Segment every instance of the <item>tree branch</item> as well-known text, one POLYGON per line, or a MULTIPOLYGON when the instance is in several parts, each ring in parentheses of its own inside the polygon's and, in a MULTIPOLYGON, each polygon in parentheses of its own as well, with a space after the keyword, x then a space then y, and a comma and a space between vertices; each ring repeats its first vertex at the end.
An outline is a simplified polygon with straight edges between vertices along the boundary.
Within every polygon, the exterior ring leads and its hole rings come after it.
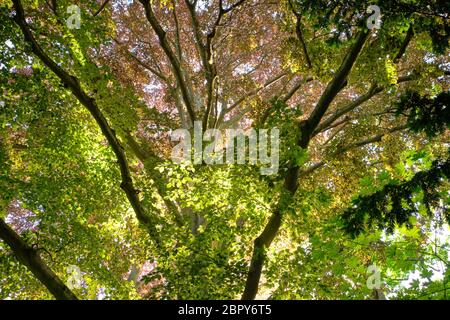
POLYGON ((160 72, 155 68, 154 68, 147 63, 141 60, 134 54, 126 49, 125 49, 131 58, 144 68, 149 71, 162 80, 168 85, 170 85, 170 81, 169 80, 164 74, 160 72))
POLYGON ((12 250, 19 261, 26 266, 28 270, 32 272, 35 277, 43 284, 56 299, 61 300, 78 300, 76 296, 48 266, 41 258, 37 250, 28 245, 25 241, 23 241, 19 235, 0 218, 0 237, 12 250))
POLYGON ((288 93, 281 98, 281 101, 285 103, 287 103, 287 101, 291 99, 294 94, 306 83, 313 81, 313 78, 311 77, 307 77, 306 79, 304 78, 301 79, 295 84, 294 85, 288 93))
MULTIPOLYGON (((385 87, 379 87, 375 84, 373 84, 367 93, 360 96, 355 100, 346 106, 338 109, 330 116, 317 126, 312 135, 313 136, 317 135, 317 134, 326 130, 337 120, 342 116, 350 112, 367 101, 371 99, 371 98, 385 90, 385 87)), ((398 84, 416 79, 417 75, 413 74, 411 75, 398 78, 397 83, 398 84)))
MULTIPOLYGON (((301 137, 297 144, 304 149, 308 147, 312 133, 316 128, 327 109, 342 87, 358 56, 369 34, 368 30, 362 30, 357 36, 355 42, 350 49, 340 67, 322 95, 316 107, 308 119, 299 124, 299 128, 301 132, 301 137)), ((247 300, 254 299, 257 293, 261 274, 265 258, 265 249, 269 247, 274 238, 277 234, 281 225, 281 220, 282 216, 281 207, 282 203, 279 202, 268 223, 261 234, 254 242, 253 253, 242 299, 247 300)), ((284 183, 284 190, 281 192, 286 192, 293 196, 298 187, 299 166, 294 166, 288 170, 284 183)))
POLYGON ((382 138, 387 134, 406 129, 409 126, 405 125, 401 125, 390 129, 387 131, 363 140, 353 143, 345 147, 343 147, 339 153, 343 153, 351 149, 363 146, 369 144, 377 142, 381 142, 382 138))
POLYGON ((195 8, 195 3, 191 4, 189 0, 184 0, 187 6, 190 14, 195 42, 196 47, 201 59, 203 67, 205 74, 207 90, 207 100, 205 113, 203 114, 202 127, 204 132, 207 128, 208 122, 212 107, 213 99, 214 84, 216 75, 214 63, 213 58, 212 48, 210 48, 211 44, 211 39, 207 38, 207 45, 204 44, 201 36, 199 23, 196 15, 195 8))
MULTIPOLYGON (((382 138, 388 134, 403 130, 407 128, 407 125, 402 125, 390 129, 385 132, 371 137, 363 140, 358 141, 341 148, 337 152, 333 153, 333 157, 334 156, 340 155, 349 151, 353 149, 365 146, 377 142, 381 142, 382 138)), ((326 164, 326 161, 320 161, 315 163, 306 169, 300 172, 299 177, 302 177, 309 174, 318 169, 326 164)))
MULTIPOLYGON (((304 84, 309 82, 313 80, 312 76, 307 78, 302 78, 295 84, 294 85, 288 93, 287 93, 279 100, 283 102, 283 103, 287 103, 289 99, 293 98, 292 97, 304 84)), ((259 121, 259 124, 264 124, 267 120, 267 118, 271 115, 272 111, 272 107, 269 107, 262 115, 259 121)))
POLYGON ((296 33, 302 47, 303 53, 305 57, 308 67, 310 70, 312 68, 312 64, 303 35, 302 31, 301 16, 295 9, 291 1, 292 0, 289 0, 289 4, 294 15, 295 15, 296 19, 296 33))
POLYGON ((196 46, 202 62, 202 63, 206 73, 208 71, 209 65, 206 50, 205 45, 203 42, 201 35, 199 23, 195 12, 195 2, 193 5, 189 0, 185 0, 186 5, 190 14, 191 21, 192 23, 192 27, 196 46))
POLYGON ((114 131, 109 125, 107 120, 98 107, 95 100, 87 95, 81 87, 79 80, 65 71, 46 54, 37 42, 27 25, 23 8, 20 0, 13 0, 14 7, 16 12, 14 19, 21 29, 26 41, 31 45, 32 52, 51 70, 57 75, 65 86, 69 88, 81 104, 84 105, 93 117, 103 133, 116 156, 120 169, 122 181, 120 186, 124 191, 135 213, 138 220, 147 227, 149 232, 154 240, 158 242, 158 238, 156 230, 150 218, 145 212, 141 205, 137 191, 134 187, 124 150, 114 131))
POLYGON ((182 57, 182 50, 180 38, 180 32, 178 16, 176 12, 176 4, 175 0, 172 0, 173 12, 173 16, 175 24, 175 43, 178 57, 181 61, 182 57))
MULTIPOLYGON (((207 107, 203 119, 203 130, 206 130, 212 108, 214 87, 217 80, 217 74, 215 62, 214 58, 215 58, 213 43, 217 33, 218 28, 224 15, 228 13, 239 6, 245 2, 245 0, 241 0, 232 5, 226 9, 223 6, 223 0, 219 0, 219 11, 218 16, 214 25, 211 31, 207 34, 206 41, 206 47, 204 47, 206 56, 205 56, 207 65, 205 66, 207 78, 207 107)), ((195 18, 195 13, 192 8, 193 15, 195 18)))
POLYGON ((105 0, 101 6, 93 15, 93 17, 95 17, 101 13, 109 2, 111 0, 105 0))
POLYGON ((167 35, 157 20, 151 7, 150 0, 139 0, 142 4, 144 6, 146 17, 156 34, 159 40, 160 44, 162 48, 169 60, 171 64, 175 74, 178 83, 181 90, 183 99, 185 103, 192 125, 195 120, 196 122, 196 116, 194 110, 193 100, 190 91, 186 82, 184 73, 181 66, 180 62, 172 50, 167 40, 167 35))
POLYGON ((333 114, 326 119, 314 130, 313 135, 314 136, 328 128, 331 125, 339 118, 349 112, 353 110, 377 94, 383 91, 385 89, 382 87, 377 87, 376 84, 373 84, 367 93, 360 96, 355 100, 346 106, 336 110, 333 114))
POLYGON ((394 63, 398 63, 405 53, 408 46, 414 35, 414 32, 413 27, 411 24, 408 30, 404 41, 401 46, 399 51, 393 61, 394 63))
POLYGON ((306 132, 301 133, 309 136, 304 138, 309 141, 310 136, 316 128, 329 106, 343 86, 351 69, 357 58, 369 34, 368 30, 362 30, 357 36, 354 44, 349 51, 339 69, 334 76, 332 80, 328 85, 312 113, 307 121, 306 132))
POLYGON ((222 123, 224 116, 228 113, 232 111, 241 104, 247 99, 258 94, 260 92, 274 83, 281 79, 287 75, 287 72, 282 72, 282 73, 272 78, 267 81, 260 87, 254 89, 248 92, 241 97, 233 103, 230 107, 226 108, 224 108, 219 116, 218 124, 222 123))

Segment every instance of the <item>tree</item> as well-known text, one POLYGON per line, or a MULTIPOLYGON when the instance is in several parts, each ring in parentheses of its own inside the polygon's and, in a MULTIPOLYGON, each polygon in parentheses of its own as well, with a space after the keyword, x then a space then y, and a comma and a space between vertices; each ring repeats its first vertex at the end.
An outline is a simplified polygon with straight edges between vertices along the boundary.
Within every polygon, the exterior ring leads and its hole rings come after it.
POLYGON ((2 297, 49 298, 41 283, 57 298, 127 298, 252 299, 256 297, 289 298, 369 298, 373 292, 365 286, 368 266, 375 262, 388 278, 381 289, 397 297, 419 297, 424 294, 420 284, 409 291, 392 279, 420 270, 423 279, 430 279, 430 270, 437 261, 445 263, 444 281, 427 281, 432 289, 446 284, 448 260, 440 254, 448 245, 448 239, 430 240, 430 233, 448 227, 442 217, 448 216, 448 54, 448 5, 443 1, 392 1, 388 3, 360 1, 190 1, 26 1, 1 1, 0 58, 1 85, 0 174, 0 237, 8 247, 0 243, 2 297), (197 120, 205 129, 280 129, 280 166, 276 175, 261 175, 260 164, 232 165, 176 164, 171 161, 171 133, 180 127, 192 131, 197 120), (381 29, 368 29, 366 22, 374 16, 366 9, 375 3, 381 8, 381 29), (82 280, 78 287, 67 288, 69 265, 80 267, 82 280))

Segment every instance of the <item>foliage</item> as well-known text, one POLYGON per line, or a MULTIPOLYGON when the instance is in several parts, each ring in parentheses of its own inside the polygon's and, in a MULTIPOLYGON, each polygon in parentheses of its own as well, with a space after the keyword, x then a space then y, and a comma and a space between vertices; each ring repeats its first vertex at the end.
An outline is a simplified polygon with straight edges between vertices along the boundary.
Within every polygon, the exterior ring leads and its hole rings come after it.
MULTIPOLYGON (((0 1, 0 216, 65 284, 70 278, 68 265, 81 269, 82 285, 72 291, 81 299, 232 299, 240 298, 248 281, 254 246, 265 243, 254 252, 264 260, 257 298, 286 299, 372 299, 373 291, 367 287, 367 267, 375 263, 382 273, 382 290, 392 299, 447 299, 449 231, 449 63, 448 1, 197 1, 108 1, 55 1, 0 1), (276 175, 261 176, 258 164, 176 164, 171 161, 171 132, 181 128, 192 131, 194 117, 207 129, 280 129, 280 168, 276 175), (382 12, 382 29, 366 31, 367 6, 376 3, 382 12), (66 25, 68 5, 78 5, 82 18, 79 30, 66 25), (17 2, 23 5, 25 22, 18 20, 17 2), (341 69, 348 71, 338 88, 334 88, 341 69), (27 29, 44 54, 44 58, 25 34, 27 29), (360 43, 361 48, 352 61, 347 54, 360 43), (313 114, 320 117, 316 127, 307 127, 313 114), (54 71, 56 66, 68 73, 68 79, 54 71), (273 239, 263 236, 274 230, 273 239)), ((52 295, 20 260, 17 252, 0 239, 0 299, 52 299, 52 295)))
POLYGON ((346 231, 355 236, 375 223, 380 228, 386 228, 387 233, 393 233, 395 226, 400 226, 404 224, 408 227, 412 227, 418 212, 422 213, 425 210, 427 214, 431 216, 435 211, 439 212, 448 223, 450 220, 450 209, 447 203, 448 199, 442 204, 440 204, 440 199, 449 197, 444 190, 438 188, 450 177, 450 158, 444 160, 435 160, 429 170, 417 172, 412 179, 403 183, 392 182, 384 186, 383 189, 372 194, 360 197, 353 201, 353 207, 345 211, 342 217, 344 220, 346 231), (420 206, 416 205, 420 202, 420 206))
POLYGON ((415 132, 424 132, 429 136, 434 136, 444 132, 446 128, 450 128, 450 109, 448 106, 450 99, 450 92, 445 92, 439 93, 436 97, 432 98, 419 96, 421 95, 416 92, 406 92, 401 98, 396 106, 397 110, 397 114, 408 112, 408 126, 415 132))

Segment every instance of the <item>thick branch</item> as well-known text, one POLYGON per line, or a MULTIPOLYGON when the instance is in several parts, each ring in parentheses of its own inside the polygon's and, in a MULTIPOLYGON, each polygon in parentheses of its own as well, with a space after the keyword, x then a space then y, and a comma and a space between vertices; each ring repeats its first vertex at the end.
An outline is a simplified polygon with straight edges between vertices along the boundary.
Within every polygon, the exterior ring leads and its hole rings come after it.
POLYGON ((291 1, 292 0, 289 0, 289 3, 290 7, 296 18, 296 33, 302 47, 303 53, 305 57, 309 69, 311 69, 312 68, 312 64, 303 35, 302 31, 301 16, 295 9, 291 1))
POLYGON ((191 93, 186 82, 184 74, 180 62, 177 57, 172 50, 168 42, 166 33, 161 26, 155 16, 153 11, 151 7, 150 0, 140 0, 145 10, 146 17, 155 32, 158 37, 160 44, 162 48, 169 60, 171 64, 175 74, 178 83, 182 93, 182 96, 186 106, 192 124, 196 120, 196 116, 194 110, 193 100, 191 96, 191 93))
POLYGON ((313 136, 324 130, 330 126, 339 118, 349 112, 353 110, 377 94, 383 91, 385 89, 382 87, 377 87, 376 85, 372 85, 372 86, 367 93, 360 96, 355 100, 349 104, 337 110, 317 127, 313 133, 313 136))
POLYGON ((173 11, 172 15, 173 14, 175 25, 175 43, 178 57, 181 61, 182 57, 182 50, 180 38, 180 32, 179 21, 178 16, 176 12, 176 4, 175 0, 172 0, 173 11))
POLYGON ((334 76, 334 77, 325 90, 315 108, 307 121, 307 132, 303 132, 301 133, 310 135, 315 129, 319 123, 329 106, 336 96, 344 84, 351 69, 368 36, 369 32, 366 30, 362 30, 358 35, 354 44, 349 51, 339 69, 334 76))
POLYGON ((405 53, 408 46, 414 35, 414 33, 413 26, 411 25, 408 30, 404 41, 402 44, 398 53, 394 59, 394 63, 398 63, 405 53))
POLYGON ((0 238, 8 244, 19 261, 29 269, 34 275, 49 291, 57 300, 77 300, 77 297, 45 263, 41 258, 37 250, 33 248, 23 241, 17 233, 5 223, 3 219, 0 218, 0 238))
POLYGON ((195 4, 191 4, 189 0, 185 0, 186 5, 188 8, 190 14, 192 25, 193 32, 196 46, 202 62, 204 68, 207 73, 209 66, 206 50, 206 49, 201 36, 200 27, 195 11, 195 4))
POLYGON ((207 95, 206 109, 202 121, 202 127, 204 132, 207 128, 208 122, 212 107, 213 99, 213 94, 216 74, 215 69, 212 52, 212 48, 209 48, 210 42, 209 38, 207 41, 208 46, 205 45, 201 36, 200 27, 195 10, 196 2, 192 3, 191 4, 189 0, 185 0, 186 5, 188 8, 190 14, 195 42, 196 47, 201 59, 201 60, 205 74, 207 90, 206 89, 207 95))
POLYGON ((247 278, 246 284, 244 292, 242 296, 242 300, 251 300, 255 298, 258 289, 261 273, 265 259, 265 249, 269 247, 274 239, 281 225, 281 220, 282 216, 279 210, 276 210, 270 218, 269 221, 263 231, 258 238, 255 239, 254 244, 252 257, 251 262, 248 273, 247 278))
POLYGON ((51 0, 51 4, 48 0, 45 0, 45 1, 47 5, 53 12, 57 17, 57 5, 56 0, 51 0))
POLYGON ((111 0, 105 0, 101 6, 93 15, 95 17, 101 13, 109 2, 111 0))
MULTIPOLYGON (((304 149, 308 147, 311 135, 319 123, 329 106, 344 84, 348 75, 352 68, 366 40, 369 33, 366 29, 358 34, 354 43, 334 77, 328 85, 311 115, 307 120, 300 123, 299 128, 301 132, 301 138, 298 142, 299 146, 304 149)), ((261 235, 255 240, 251 262, 242 299, 246 300, 250 299, 254 299, 257 293, 265 257, 264 249, 269 246, 278 232, 281 225, 282 212, 281 203, 279 203, 277 208, 273 213, 261 235)), ((284 192, 294 195, 298 187, 299 166, 294 166, 288 170, 284 183, 284 192)))
MULTIPOLYGON (((175 223, 179 226, 183 226, 183 219, 176 205, 171 201, 167 199, 167 190, 166 186, 167 182, 161 174, 153 168, 149 168, 149 171, 153 169, 152 175, 152 179, 156 182, 155 187, 165 204, 168 210, 174 214, 174 219, 175 223)), ((127 144, 133 152, 144 165, 148 164, 148 160, 152 159, 156 163, 160 163, 161 159, 156 156, 153 152, 143 149, 130 133, 127 133, 126 138, 128 143, 127 144)))
POLYGON ((138 220, 146 226, 153 237, 157 241, 157 234, 151 220, 142 207, 139 199, 137 190, 134 187, 124 150, 114 131, 109 125, 107 120, 98 107, 94 99, 88 96, 81 87, 79 80, 65 71, 46 54, 35 39, 26 22, 23 8, 20 0, 13 0, 16 15, 14 19, 21 29, 26 41, 31 45, 32 52, 51 70, 57 75, 65 86, 69 88, 82 105, 86 107, 93 117, 103 133, 116 156, 120 169, 122 181, 121 186, 134 210, 138 220))
MULTIPOLYGON (((385 90, 385 87, 379 87, 375 84, 371 86, 368 92, 362 95, 355 100, 349 104, 343 107, 338 109, 330 116, 317 126, 312 135, 314 136, 330 127, 332 124, 342 116, 350 112, 370 99, 385 90)), ((417 75, 413 74, 411 75, 398 78, 397 83, 398 84, 416 79, 417 75)))
MULTIPOLYGON (((217 74, 215 62, 215 55, 213 45, 214 40, 216 36, 218 28, 224 15, 228 13, 239 6, 245 2, 245 0, 241 0, 232 5, 226 9, 223 6, 223 0, 219 0, 219 11, 218 16, 212 29, 207 35, 206 39, 206 43, 204 54, 205 52, 206 65, 205 67, 207 79, 207 107, 203 119, 203 129, 205 130, 208 123, 212 108, 213 102, 213 95, 214 89, 217 79, 217 74)), ((189 9, 193 12, 194 21, 195 23, 195 13, 192 8, 189 9)))

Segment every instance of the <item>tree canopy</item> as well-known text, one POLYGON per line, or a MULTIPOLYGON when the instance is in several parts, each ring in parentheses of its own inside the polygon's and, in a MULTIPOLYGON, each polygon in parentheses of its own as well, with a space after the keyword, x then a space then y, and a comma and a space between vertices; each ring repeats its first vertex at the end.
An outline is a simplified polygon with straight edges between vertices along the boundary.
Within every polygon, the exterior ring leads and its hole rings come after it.
POLYGON ((441 0, 350 1, 310 0, 0 0, 0 299, 367 299, 385 297, 392 299, 447 299, 447 284, 450 279, 450 107, 449 2, 441 0), (171 157, 176 143, 171 137, 178 128, 192 133, 198 123, 203 131, 239 129, 257 131, 279 129, 279 161, 276 174, 262 175, 262 163, 175 163, 171 157), (372 265, 379 274, 379 286, 369 286, 372 265))

